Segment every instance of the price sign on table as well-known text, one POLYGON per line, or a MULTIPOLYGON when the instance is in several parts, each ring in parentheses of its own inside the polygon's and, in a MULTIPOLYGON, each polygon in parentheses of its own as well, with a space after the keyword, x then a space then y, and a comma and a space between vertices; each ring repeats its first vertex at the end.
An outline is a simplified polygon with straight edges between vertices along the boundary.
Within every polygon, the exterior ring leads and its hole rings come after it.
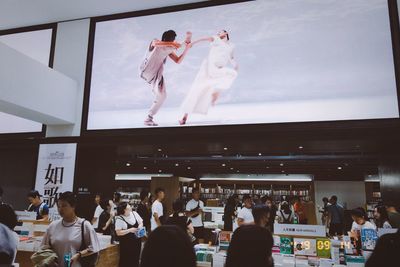
POLYGON ((330 258, 331 256, 331 243, 329 239, 327 238, 318 238, 316 239, 317 249, 317 256, 321 258, 330 258))

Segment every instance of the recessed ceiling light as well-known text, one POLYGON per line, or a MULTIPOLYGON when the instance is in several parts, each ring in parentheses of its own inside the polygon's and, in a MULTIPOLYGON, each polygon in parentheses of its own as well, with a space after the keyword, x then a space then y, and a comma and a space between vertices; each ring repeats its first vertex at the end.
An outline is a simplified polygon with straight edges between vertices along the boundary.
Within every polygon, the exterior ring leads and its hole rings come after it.
POLYGON ((336 168, 339 170, 342 170, 342 167, 340 166, 336 168))
POLYGON ((258 153, 259 156, 263 155, 261 154, 263 153, 258 153))
POLYGON ((223 148, 225 151, 229 149, 226 147, 223 148))
POLYGON ((302 149, 303 149, 303 146, 300 146, 297 148, 302 149))
POLYGON ((285 173, 285 171, 283 170, 280 172, 285 173))
POLYGON ((189 166, 186 168, 190 170, 192 168, 189 166))
POLYGON ((147 168, 148 167, 144 167, 142 168, 146 170, 147 168))
POLYGON ((126 165, 127 167, 131 166, 131 163, 127 162, 129 163, 126 163, 126 165))
POLYGON ((235 171, 238 173, 239 173, 239 170, 235 171))
POLYGON ((284 164, 282 163, 280 163, 280 166, 284 166, 284 164))
POLYGON ((160 148, 158 148, 158 151, 161 152, 163 150, 160 148))
POLYGON ((175 166, 179 166, 178 162, 177 164, 176 162, 175 166))
POLYGON ((231 167, 230 170, 233 170, 235 168, 231 167))
POLYGON ((224 163, 222 164, 220 165, 224 167, 227 165, 224 163))
POLYGON ((269 169, 269 166, 266 166, 267 169, 269 169))
POLYGON ((161 170, 157 171, 160 173, 163 171, 161 170))

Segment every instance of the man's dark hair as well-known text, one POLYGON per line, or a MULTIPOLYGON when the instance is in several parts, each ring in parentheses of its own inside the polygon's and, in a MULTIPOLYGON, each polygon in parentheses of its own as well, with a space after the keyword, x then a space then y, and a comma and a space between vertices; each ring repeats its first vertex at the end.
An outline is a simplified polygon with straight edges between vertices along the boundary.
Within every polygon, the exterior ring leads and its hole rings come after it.
POLYGON ((183 212, 184 210, 184 204, 182 200, 181 199, 177 199, 173 202, 172 207, 175 215, 176 214, 180 212, 183 212))
POLYGON ((0 223, 3 224, 13 231, 13 230, 17 224, 17 216, 12 206, 8 204, 5 203, 1 203, 0 206, 0 223))
POLYGON ((68 191, 61 193, 58 199, 58 201, 64 201, 68 203, 71 207, 76 207, 77 203, 77 199, 74 193, 69 191, 68 191))
POLYGON ((244 194, 246 195, 243 195, 242 201, 244 202, 245 201, 248 199, 251 199, 251 196, 248 194, 244 194))
POLYGON ((100 207, 105 211, 106 211, 108 206, 112 206, 110 204, 110 199, 103 199, 105 200, 101 200, 100 203, 100 207))
POLYGON ((191 242, 187 233, 178 226, 166 225, 162 225, 151 232, 143 248, 141 259, 141 267, 152 267, 156 266, 171 267, 175 267, 179 266, 186 267, 196 267, 196 256, 191 242))
POLYGON ((162 188, 156 188, 155 191, 155 195, 158 195, 158 193, 163 192, 165 193, 165 190, 162 188))
POLYGON ((148 191, 144 190, 142 190, 140 194, 140 200, 143 201, 147 196, 148 198, 148 191))
POLYGON ((322 200, 324 202, 328 202, 329 201, 327 197, 323 197, 322 200))
POLYGON ((169 42, 171 42, 175 40, 176 36, 177 36, 175 31, 171 30, 167 30, 169 31, 165 31, 162 35, 162 41, 169 42))
POLYGON ((374 250, 371 255, 366 262, 365 267, 373 267, 390 266, 394 266, 393 264, 398 261, 398 253, 400 250, 400 229, 396 232, 398 233, 386 234, 380 237, 377 242, 374 250))
POLYGON ((269 207, 263 204, 261 205, 257 205, 252 209, 252 213, 254 218, 254 220, 256 224, 261 221, 261 220, 265 215, 267 218, 270 213, 270 211, 269 207))
POLYGON ((245 225, 236 229, 233 235, 227 254, 226 267, 241 267, 245 266, 258 267, 270 267, 274 266, 272 256, 273 239, 271 233, 265 228, 254 225, 245 225))
POLYGON ((192 194, 195 193, 199 193, 199 191, 200 193, 199 188, 193 188, 192 190, 192 194))
POLYGON ((41 194, 36 190, 32 190, 26 195, 29 197, 35 198, 37 197, 41 197, 41 194))
POLYGON ((354 216, 360 218, 368 219, 367 216, 366 212, 365 211, 362 207, 357 207, 359 208, 352 209, 351 212, 351 216, 354 216))
POLYGON ((114 201, 116 202, 120 202, 121 195, 122 194, 118 192, 114 192, 113 197, 114 201))
POLYGON ((338 199, 336 195, 332 195, 334 196, 331 196, 331 199, 336 202, 338 199))

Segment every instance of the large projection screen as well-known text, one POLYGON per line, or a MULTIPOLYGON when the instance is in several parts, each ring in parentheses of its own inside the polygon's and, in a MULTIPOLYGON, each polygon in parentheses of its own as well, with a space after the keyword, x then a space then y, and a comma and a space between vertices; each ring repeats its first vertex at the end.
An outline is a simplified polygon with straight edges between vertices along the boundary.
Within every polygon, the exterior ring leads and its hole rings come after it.
MULTIPOLYGON (((399 118, 387 0, 322 1, 308 0, 281 0, 277 1, 254 1, 208 7, 166 13, 98 21, 95 29, 87 130, 180 126, 184 113, 188 114, 185 126, 259 124, 289 122, 332 121, 399 118), (162 34, 168 30, 173 30, 177 35, 175 41, 182 45, 179 49, 173 48, 171 43, 161 42, 162 34), (192 32, 191 43, 181 63, 177 64, 171 54, 179 56, 185 51, 187 31, 192 32), (229 35, 229 42, 226 37, 224 29, 229 35), (193 42, 204 37, 204 41, 193 42)), ((165 40, 173 40, 167 33, 165 40)))
MULTIPOLYGON (((43 30, 38 30, 4 35, 0 35, 0 42, 1 42, 18 51, 34 59, 47 66, 49 65, 49 60, 51 48, 52 29, 45 29, 43 30)), ((29 120, 5 113, 0 112, 0 134, 22 133, 33 132, 42 132, 42 124, 34 121, 29 120)))

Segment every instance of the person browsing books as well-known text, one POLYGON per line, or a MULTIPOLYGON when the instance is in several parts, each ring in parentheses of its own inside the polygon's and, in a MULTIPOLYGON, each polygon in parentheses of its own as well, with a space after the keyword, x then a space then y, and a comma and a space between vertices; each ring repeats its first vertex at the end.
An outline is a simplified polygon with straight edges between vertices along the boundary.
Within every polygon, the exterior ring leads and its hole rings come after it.
POLYGON ((192 224, 194 229, 194 233, 193 235, 200 241, 205 238, 204 237, 204 228, 202 216, 203 212, 204 205, 203 201, 200 200, 200 193, 198 188, 193 188, 192 193, 192 198, 186 205, 186 212, 187 216, 191 218, 192 224))

